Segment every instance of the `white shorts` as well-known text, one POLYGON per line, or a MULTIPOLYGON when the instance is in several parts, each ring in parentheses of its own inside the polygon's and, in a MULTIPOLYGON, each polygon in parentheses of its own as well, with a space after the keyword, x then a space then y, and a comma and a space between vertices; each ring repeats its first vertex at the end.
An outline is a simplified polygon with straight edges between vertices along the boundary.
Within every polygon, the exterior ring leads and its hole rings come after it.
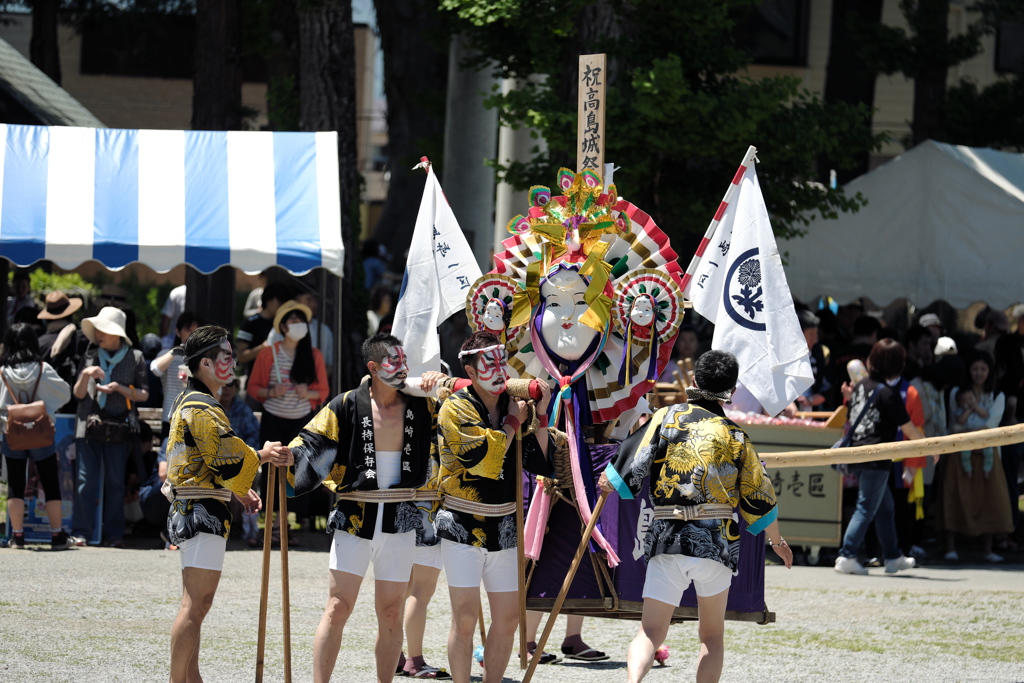
POLYGON ((193 537, 183 542, 179 547, 179 552, 182 569, 189 568, 195 568, 219 571, 223 570, 226 547, 226 539, 219 535, 200 532, 193 537))
POLYGON ((656 555, 648 564, 643 592, 643 599, 651 598, 669 604, 678 606, 685 591, 692 581, 698 597, 712 597, 731 587, 732 573, 728 567, 714 560, 671 554, 656 555))
POLYGON ((483 548, 460 543, 444 538, 441 542, 441 552, 448 585, 457 588, 478 588, 482 583, 487 593, 514 592, 518 590, 517 569, 517 550, 513 548, 499 551, 489 551, 483 548))
POLYGON ((347 532, 335 531, 331 549, 329 568, 364 577, 372 560, 375 580, 402 582, 409 582, 415 549, 415 531, 398 534, 376 534, 373 540, 364 539, 347 532))
POLYGON ((417 546, 415 549, 413 564, 440 569, 442 568, 441 544, 436 544, 431 546, 417 546))

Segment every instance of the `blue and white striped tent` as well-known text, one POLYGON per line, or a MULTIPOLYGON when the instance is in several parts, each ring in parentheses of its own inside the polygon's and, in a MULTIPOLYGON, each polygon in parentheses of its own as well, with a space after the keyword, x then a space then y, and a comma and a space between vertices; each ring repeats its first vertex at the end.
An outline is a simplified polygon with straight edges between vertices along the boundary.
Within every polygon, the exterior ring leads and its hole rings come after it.
POLYGON ((67 270, 94 259, 113 271, 138 261, 161 273, 184 262, 207 274, 226 264, 254 274, 274 264, 300 275, 320 266, 340 276, 343 262, 336 133, 166 131, 0 125, 0 255, 21 267, 46 259, 67 270))

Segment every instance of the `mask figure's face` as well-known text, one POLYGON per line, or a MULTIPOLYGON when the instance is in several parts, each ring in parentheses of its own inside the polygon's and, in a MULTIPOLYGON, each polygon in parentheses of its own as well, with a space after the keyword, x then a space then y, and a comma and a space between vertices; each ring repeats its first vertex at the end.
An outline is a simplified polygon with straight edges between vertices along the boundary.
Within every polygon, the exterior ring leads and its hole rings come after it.
POLYGON ((485 306, 483 317, 483 324, 488 331, 498 333, 505 329, 505 324, 504 319, 505 309, 501 302, 496 299, 491 299, 485 306))
POLYGON ((386 384, 396 389, 400 389, 404 387, 408 374, 408 368, 404 351, 402 347, 398 346, 392 346, 388 348, 387 356, 379 363, 376 374, 379 379, 386 384))
POLYGON ((570 270, 560 270, 546 279, 540 289, 541 296, 545 303, 545 308, 541 321, 540 333, 548 348, 558 356, 566 360, 579 360, 582 356, 599 332, 579 322, 579 318, 584 314, 588 307, 584 300, 584 296, 587 286, 584 280, 577 272, 570 270))
POLYGON ((634 302, 630 315, 630 319, 633 324, 642 327, 649 327, 654 321, 655 316, 653 303, 650 297, 646 296, 639 296, 634 302))
POLYGON ((220 346, 221 352, 218 356, 214 364, 214 374, 218 381, 226 383, 233 379, 233 372, 236 365, 236 359, 229 341, 225 339, 220 346))
POLYGON ((504 349, 498 348, 476 354, 477 360, 475 367, 477 371, 476 379, 480 388, 494 395, 499 395, 505 391, 508 376, 506 366, 504 349))

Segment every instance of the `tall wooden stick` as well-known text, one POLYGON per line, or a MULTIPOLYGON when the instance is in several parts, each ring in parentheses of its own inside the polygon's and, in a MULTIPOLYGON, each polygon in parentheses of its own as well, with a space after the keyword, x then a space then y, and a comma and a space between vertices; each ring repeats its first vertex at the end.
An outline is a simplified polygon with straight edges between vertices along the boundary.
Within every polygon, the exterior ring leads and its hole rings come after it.
POLYGON ((524 507, 523 490, 522 434, 519 426, 516 433, 516 520, 517 542, 517 568, 519 611, 519 631, 520 669, 527 669, 526 610, 526 589, 525 582, 526 564, 524 547, 525 543, 523 508, 524 507))
POLYGON ((276 467, 268 464, 267 469, 267 499, 265 507, 265 526, 262 565, 260 603, 258 629, 256 672, 255 683, 262 683, 263 677, 265 655, 267 614, 269 587, 269 577, 272 539, 273 509, 276 479, 276 467))
POLYGON ((537 644, 535 655, 530 661, 522 683, 529 683, 539 661, 564 601, 580 564, 584 556, 588 551, 588 545, 609 493, 603 490, 593 510, 592 516, 584 532, 571 565, 547 620, 542 634, 537 644))
POLYGON ((279 484, 279 516, 281 531, 282 596, 282 608, 284 651, 284 683, 291 683, 292 679, 291 672, 290 613, 289 570, 288 554, 289 538, 288 540, 289 526, 287 504, 287 478, 283 470, 278 480, 279 484))
POLYGON ((838 449, 826 449, 772 453, 759 453, 759 457, 768 465, 776 467, 815 466, 837 463, 850 464, 882 460, 937 455, 1016 443, 1024 440, 1024 424, 1015 425, 939 437, 931 437, 918 440, 876 444, 838 449))

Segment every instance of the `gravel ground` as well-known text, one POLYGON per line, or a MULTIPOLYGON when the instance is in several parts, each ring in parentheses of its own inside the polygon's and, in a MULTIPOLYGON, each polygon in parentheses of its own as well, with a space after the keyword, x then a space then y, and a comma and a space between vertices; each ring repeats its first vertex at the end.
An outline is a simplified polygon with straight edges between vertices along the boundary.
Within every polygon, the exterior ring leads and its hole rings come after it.
MULTIPOLYGON (((891 577, 874 568, 870 577, 838 576, 827 567, 766 567, 767 602, 778 618, 773 625, 729 623, 724 681, 1024 681, 1024 564, 994 568, 973 566, 922 568, 891 577)), ((176 552, 140 548, 125 550, 84 548, 62 553, 0 550, 0 681, 133 683, 167 680, 169 630, 180 601, 180 566, 176 552)), ((232 542, 213 609, 204 624, 201 663, 207 683, 252 681, 255 661, 261 553, 239 549, 232 542)), ((303 535, 303 549, 289 552, 293 675, 295 683, 311 681, 312 637, 321 614, 327 586, 326 536, 303 535)), ((625 680, 625 650, 636 629, 636 622, 589 619, 583 633, 589 644, 613 656, 604 663, 565 663, 540 667, 533 680, 564 683, 625 680)), ((370 681, 374 679, 372 645, 375 629, 370 596, 360 601, 348 627, 334 681, 370 681)), ((655 667, 647 680, 655 682, 693 680, 697 645, 695 624, 674 625, 667 640, 672 652, 668 667, 655 667)), ((265 681, 283 681, 279 559, 274 553, 265 681)), ((445 585, 439 585, 425 646, 427 661, 445 667, 449 611, 445 585)), ((506 672, 506 681, 522 680, 515 661, 506 672)), ((551 649, 557 650, 563 626, 557 626, 551 649)))

